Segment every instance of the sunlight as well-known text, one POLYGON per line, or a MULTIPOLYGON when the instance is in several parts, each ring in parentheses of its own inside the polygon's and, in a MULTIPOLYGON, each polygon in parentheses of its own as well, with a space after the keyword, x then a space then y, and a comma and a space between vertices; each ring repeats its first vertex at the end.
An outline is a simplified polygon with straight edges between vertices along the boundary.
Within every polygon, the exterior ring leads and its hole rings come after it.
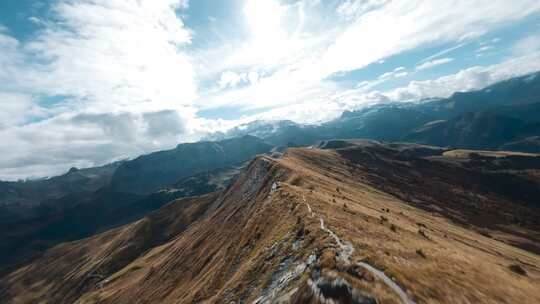
POLYGON ((271 0, 248 0, 244 8, 244 12, 246 19, 254 40, 260 41, 261 40, 269 42, 278 42, 278 39, 282 39, 284 35, 281 26, 281 19, 285 12, 285 8, 280 5, 277 1, 271 0))

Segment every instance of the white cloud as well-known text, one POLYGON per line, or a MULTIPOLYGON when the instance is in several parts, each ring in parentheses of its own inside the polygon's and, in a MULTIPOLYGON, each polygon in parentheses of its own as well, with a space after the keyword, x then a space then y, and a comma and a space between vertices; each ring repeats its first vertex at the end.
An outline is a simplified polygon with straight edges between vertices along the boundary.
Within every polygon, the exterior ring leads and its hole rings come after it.
POLYGON ((169 0, 149 1, 103 1, 76 0, 78 1, 62 1, 55 5, 53 10, 59 22, 46 21, 44 26, 35 39, 23 44, 11 38, 0 37, 2 48, 2 57, 7 56, 6 69, 0 70, 0 78, 4 84, 0 89, 7 88, 51 96, 57 95, 72 96, 78 103, 97 111, 125 110, 134 111, 145 111, 149 109, 175 107, 182 105, 189 105, 196 96, 196 87, 189 58, 179 50, 191 41, 189 31, 184 28, 181 20, 177 18, 174 11, 179 5, 178 1, 169 0))
MULTIPOLYGON (((190 43, 198 33, 186 27, 178 14, 189 15, 188 0, 58 0, 53 3, 52 20, 38 16, 33 23, 41 29, 25 41, 19 41, 8 34, 8 29, 0 27, 0 120, 1 151, 10 150, 0 161, 0 177, 53 174, 73 166, 94 165, 118 158, 170 147, 181 141, 195 140, 203 132, 230 127, 236 123, 254 118, 291 118, 299 121, 318 122, 335 117, 342 110, 372 103, 404 98, 419 98, 449 94, 454 90, 472 88, 522 72, 536 65, 517 59, 498 68, 475 67, 456 74, 425 82, 411 82, 407 87, 388 92, 372 91, 381 82, 410 76, 413 71, 399 67, 352 88, 332 80, 333 76, 364 68, 373 63, 390 62, 388 58, 417 48, 452 46, 417 63, 425 67, 444 63, 440 57, 468 44, 471 40, 511 22, 539 12, 540 2, 532 0, 421 1, 415 0, 392 1, 380 0, 354 1, 308 1, 251 0, 244 2, 246 8, 230 17, 243 19, 245 28, 227 27, 209 29, 216 37, 196 46, 190 43), (217 108, 224 106, 263 112, 234 121, 202 119, 196 116, 196 110, 217 108), (62 103, 54 103, 55 98, 62 98, 62 103)), ((515 47, 516 56, 530 55, 536 41, 532 38, 515 47)))
POLYGON ((357 17, 362 14, 368 11, 376 8, 388 3, 390 0, 374 0, 362 1, 346 0, 340 4, 337 8, 337 13, 348 18, 352 18, 357 17))
POLYGON ((321 67, 318 72, 324 77, 335 72, 355 70, 388 56, 428 43, 438 43, 449 42, 457 40, 465 34, 495 27, 506 21, 514 20, 540 10, 540 3, 536 1, 519 1, 515 2, 499 1, 446 1, 442 2, 426 1, 397 1, 389 3, 381 8, 367 12, 352 25, 343 32, 328 49, 322 58, 321 67), (487 14, 491 18, 484 18, 487 14))
POLYGON ((41 109, 33 103, 33 98, 29 95, 19 93, 3 92, 0 91, 0 130, 15 125, 21 124, 25 122, 30 118, 34 117, 38 117, 44 114, 42 109, 41 109))
POLYGON ((399 101, 418 100, 427 98, 442 97, 447 97, 458 91, 466 91, 479 89, 499 81, 533 72, 540 70, 540 51, 529 55, 508 60, 501 63, 488 66, 476 66, 465 69, 453 74, 441 77, 437 79, 422 81, 412 81, 407 86, 393 90, 383 94, 391 100, 399 101))
POLYGON ((474 51, 477 53, 484 53, 493 49, 494 49, 494 46, 490 45, 484 45, 474 51))
POLYGON ((401 101, 418 101, 424 99, 450 97, 454 92, 476 90, 506 79, 523 75, 540 70, 540 52, 521 57, 507 60, 500 63, 488 66, 476 66, 464 69, 456 73, 425 81, 412 81, 406 86, 387 91, 377 91, 369 90, 380 80, 382 75, 375 81, 362 83, 358 88, 338 91, 332 94, 328 94, 321 98, 315 98, 310 101, 281 107, 259 114, 247 117, 235 123, 244 123, 259 119, 277 119, 285 117, 298 122, 319 123, 335 118, 344 110, 353 110, 366 106, 381 103, 401 101))
POLYGON ((443 50, 432 55, 421 60, 419 63, 423 63, 447 54, 468 44, 466 43, 461 43, 459 44, 454 46, 443 50))
POLYGON ((51 8, 54 19, 33 19, 42 28, 29 40, 22 42, 9 35, 5 28, 0 31, 0 109, 1 151, 15 151, 1 155, 0 178, 56 174, 74 165, 96 165, 120 157, 131 157, 145 152, 171 147, 181 141, 192 140, 198 124, 188 127, 186 121, 195 119, 194 100, 198 94, 192 62, 184 49, 191 43, 191 33, 176 14, 176 9, 186 9, 187 0, 62 0, 54 3, 51 8), (59 104, 53 101, 58 98, 64 100, 59 104))
POLYGON ((189 141, 195 139, 188 135, 186 121, 193 120, 194 113, 180 113, 171 109, 140 114, 130 112, 61 114, 49 119, 23 126, 0 130, 2 156, 0 160, 0 175, 4 179, 16 179, 34 176, 55 175, 63 172, 73 166, 82 167, 94 166, 125 158, 133 157, 149 152, 173 147, 181 141, 189 141))
POLYGON ((221 89, 229 87, 235 87, 242 82, 246 81, 246 75, 244 74, 240 74, 230 71, 226 71, 221 74, 219 82, 219 86, 221 89))
MULTIPOLYGON (((236 54, 225 61, 231 64, 238 64, 249 70, 265 71, 264 76, 249 86, 235 89, 220 93, 202 94, 198 102, 201 108, 216 108, 228 105, 249 109, 275 107, 298 102, 298 97, 311 98, 316 95, 308 93, 324 94, 322 88, 334 87, 324 81, 331 76, 363 68, 370 64, 411 49, 428 45, 442 45, 462 40, 466 34, 486 32, 502 26, 506 23, 540 11, 540 2, 528 0, 519 0, 515 2, 478 0, 466 2, 400 1, 363 1, 367 6, 349 0, 337 8, 337 15, 354 16, 343 20, 337 17, 329 18, 320 17, 311 10, 306 9, 308 1, 301 1, 307 20, 318 19, 319 24, 307 26, 290 28, 281 28, 280 38, 261 50, 256 48, 246 49, 244 45, 231 52, 236 54), (247 60, 259 56, 269 55, 272 60, 247 60), (310 18, 310 14, 315 14, 318 18, 310 18), (359 14, 355 16, 355 10, 359 10, 359 14)), ((423 60, 427 62, 465 45, 466 41, 423 60)), ((296 4, 283 7, 290 15, 296 4)))
POLYGON ((534 52, 540 51, 540 34, 535 34, 537 35, 530 35, 520 40, 514 45, 513 49, 513 53, 516 55, 520 56, 530 54, 534 52))
POLYGON ((396 78, 400 78, 405 77, 409 75, 409 72, 407 72, 405 67, 401 66, 396 68, 390 72, 387 72, 382 74, 375 79, 374 80, 364 81, 357 85, 357 90, 360 91, 364 92, 368 91, 381 84, 396 78))
POLYGON ((429 61, 427 61, 421 64, 416 67, 416 70, 423 70, 427 69, 444 64, 451 62, 455 59, 451 58, 439 58, 441 59, 436 59, 429 61))
POLYGON ((143 117, 147 124, 146 131, 149 138, 153 140, 162 138, 164 136, 171 136, 174 138, 180 134, 184 133, 186 128, 185 121, 176 111, 172 110, 164 110, 156 112, 150 112, 144 113, 143 117))

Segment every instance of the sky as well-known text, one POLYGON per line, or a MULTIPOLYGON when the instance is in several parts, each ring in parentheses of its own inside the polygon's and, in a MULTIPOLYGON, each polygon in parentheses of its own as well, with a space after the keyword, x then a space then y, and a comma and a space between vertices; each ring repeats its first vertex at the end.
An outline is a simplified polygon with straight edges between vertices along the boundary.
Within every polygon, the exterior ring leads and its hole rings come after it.
POLYGON ((17 0, 1 0, 0 5, 0 180, 13 180, 57 175, 72 167, 90 167, 155 151, 174 147, 179 143, 196 141, 207 134, 259 119, 269 120, 290 119, 300 123, 320 123, 336 118, 345 110, 352 110, 376 103, 412 101, 450 96, 454 92, 478 89, 498 81, 540 70, 540 0, 463 0, 459 1, 379 0, 17 0))

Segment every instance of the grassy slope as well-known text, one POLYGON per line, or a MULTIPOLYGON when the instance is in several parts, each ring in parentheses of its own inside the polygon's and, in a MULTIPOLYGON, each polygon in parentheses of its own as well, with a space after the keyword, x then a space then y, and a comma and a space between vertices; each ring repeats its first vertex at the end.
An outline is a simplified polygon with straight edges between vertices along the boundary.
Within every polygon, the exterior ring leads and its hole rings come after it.
MULTIPOLYGON (((84 240, 57 246, 36 262, 13 273, 0 281, 0 297, 13 299, 9 303, 32 303, 39 300, 45 303, 73 302, 82 303, 192 303, 205 301, 213 303, 250 302, 262 296, 267 299, 273 295, 285 301, 318 303, 308 287, 308 278, 323 277, 342 277, 353 287, 383 303, 399 303, 398 298, 388 287, 365 270, 356 266, 356 261, 363 261, 381 270, 401 287, 418 303, 466 303, 471 302, 532 303, 540 301, 540 258, 537 254, 509 245, 511 237, 523 238, 518 229, 538 234, 534 224, 522 219, 523 225, 500 230, 498 226, 486 228, 474 223, 470 226, 458 220, 468 217, 456 213, 458 204, 467 202, 468 195, 452 202, 453 209, 444 209, 446 202, 441 194, 459 192, 477 194, 494 203, 511 204, 507 196, 495 192, 486 194, 473 183, 455 185, 451 192, 446 189, 397 187, 396 177, 404 184, 412 182, 410 175, 390 174, 397 165, 387 152, 361 149, 349 148, 344 150, 290 149, 286 156, 279 160, 261 157, 254 161, 232 186, 218 196, 176 201, 147 218, 115 230, 84 240), (345 243, 350 243, 354 249, 349 264, 339 259, 340 250, 332 236, 319 226, 322 218, 325 226, 345 243), (518 265, 527 275, 520 275, 510 269, 510 265, 518 265), (309 265, 302 271, 295 272, 303 262, 309 265), (186 218, 181 226, 173 219, 186 218), (279 187, 272 191, 274 181, 279 187), (372 168, 376 164, 387 167, 372 168), (155 221, 162 224, 152 226, 155 221)), ((424 179, 439 179, 445 176, 428 176, 435 171, 417 169, 416 174, 425 174, 424 179)), ((520 203, 514 205, 524 208, 537 216, 538 211, 520 203)), ((433 187, 446 185, 436 182, 433 187)), ((399 160, 410 165, 415 162, 399 160)))

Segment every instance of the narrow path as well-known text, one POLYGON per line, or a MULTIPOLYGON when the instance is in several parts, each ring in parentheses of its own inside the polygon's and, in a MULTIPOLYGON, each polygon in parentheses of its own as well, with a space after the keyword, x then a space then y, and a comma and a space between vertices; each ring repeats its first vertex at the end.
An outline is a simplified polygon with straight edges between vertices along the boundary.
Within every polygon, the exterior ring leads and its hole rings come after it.
POLYGON ((354 247, 350 243, 346 243, 342 242, 338 236, 331 230, 325 227, 323 218, 321 216, 320 221, 320 223, 321 229, 329 234, 335 241, 340 249, 338 253, 338 258, 342 260, 346 265, 350 265, 350 258, 352 255, 354 251, 354 247))
POLYGON ((311 206, 310 206, 305 197, 304 195, 303 197, 303 201, 306 205, 310 214, 310 217, 314 218, 313 217, 315 216, 313 211, 312 210, 311 206))
POLYGON ((408 298, 408 297, 404 290, 399 286, 392 280, 381 271, 366 263, 362 262, 357 262, 356 264, 368 270, 369 271, 381 280, 390 288, 400 297, 402 303, 407 304, 415 304, 415 302, 408 298))
MULTIPOLYGON (((382 271, 364 262, 357 262, 356 265, 362 267, 370 272, 384 283, 398 295, 400 299, 403 304, 415 304, 415 302, 410 299, 404 290, 391 279, 382 271)), ((326 227, 324 223, 324 219, 320 216, 320 226, 322 230, 326 232, 334 239, 337 244, 339 248, 338 256, 346 265, 350 265, 350 258, 354 252, 354 248, 351 243, 347 242, 343 242, 333 231, 326 227)), ((304 195, 303 200, 307 207, 312 217, 315 215, 311 208, 304 195)))

